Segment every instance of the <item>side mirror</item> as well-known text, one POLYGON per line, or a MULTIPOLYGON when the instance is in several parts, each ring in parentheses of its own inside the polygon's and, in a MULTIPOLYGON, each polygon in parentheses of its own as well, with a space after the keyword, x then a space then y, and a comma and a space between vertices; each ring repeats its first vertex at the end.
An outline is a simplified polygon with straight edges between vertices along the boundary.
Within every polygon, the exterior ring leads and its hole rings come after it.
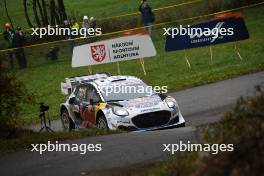
POLYGON ((158 94, 162 101, 167 98, 167 95, 160 93, 162 94, 158 94))
POLYGON ((76 101, 76 98, 75 97, 71 97, 69 100, 69 104, 71 105, 75 103, 74 102, 76 101))
POLYGON ((92 99, 90 99, 90 105, 94 105, 94 100, 92 99))

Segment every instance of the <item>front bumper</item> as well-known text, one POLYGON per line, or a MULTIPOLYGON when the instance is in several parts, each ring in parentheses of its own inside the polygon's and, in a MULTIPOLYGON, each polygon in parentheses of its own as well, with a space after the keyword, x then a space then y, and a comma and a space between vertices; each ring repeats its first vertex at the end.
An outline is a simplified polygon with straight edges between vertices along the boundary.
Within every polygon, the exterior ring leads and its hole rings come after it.
POLYGON ((119 129, 129 131, 151 131, 161 129, 172 128, 185 126, 185 121, 181 113, 179 111, 179 113, 170 119, 169 122, 164 125, 157 126, 153 127, 145 128, 140 128, 135 125, 131 122, 132 123, 118 123, 114 125, 112 123, 111 126, 112 128, 109 129, 119 129))

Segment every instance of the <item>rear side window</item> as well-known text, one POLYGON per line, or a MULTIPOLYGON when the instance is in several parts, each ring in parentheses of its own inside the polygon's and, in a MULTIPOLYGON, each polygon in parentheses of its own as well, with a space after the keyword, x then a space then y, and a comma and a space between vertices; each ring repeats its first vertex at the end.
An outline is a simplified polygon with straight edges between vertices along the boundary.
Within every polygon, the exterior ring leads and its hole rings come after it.
POLYGON ((88 89, 86 85, 82 85, 84 86, 80 86, 77 91, 76 96, 79 100, 86 101, 87 101, 87 89, 88 89))

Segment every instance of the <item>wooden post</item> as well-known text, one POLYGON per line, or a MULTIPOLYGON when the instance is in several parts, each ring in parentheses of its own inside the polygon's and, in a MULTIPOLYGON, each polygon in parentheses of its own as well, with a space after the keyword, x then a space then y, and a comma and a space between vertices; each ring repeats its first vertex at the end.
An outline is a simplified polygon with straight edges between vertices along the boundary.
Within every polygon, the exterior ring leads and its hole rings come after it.
POLYGON ((121 75, 120 66, 119 67, 119 62, 115 62, 117 63, 117 69, 118 75, 121 75))
POLYGON ((187 64, 189 68, 190 69, 191 69, 191 65, 188 59, 185 48, 184 50, 185 58, 187 64))
POLYGON ((210 48, 210 52, 211 64, 213 64, 213 52, 211 44, 209 47, 210 48))
POLYGON ((244 60, 243 59, 240 53, 236 44, 235 42, 235 46, 234 50, 238 56, 240 60, 244 60))
POLYGON ((92 72, 92 66, 90 65, 88 67, 89 73, 91 76, 92 72))
POLYGON ((145 76, 147 75, 144 64, 144 59, 141 58, 140 61, 143 72, 145 76))

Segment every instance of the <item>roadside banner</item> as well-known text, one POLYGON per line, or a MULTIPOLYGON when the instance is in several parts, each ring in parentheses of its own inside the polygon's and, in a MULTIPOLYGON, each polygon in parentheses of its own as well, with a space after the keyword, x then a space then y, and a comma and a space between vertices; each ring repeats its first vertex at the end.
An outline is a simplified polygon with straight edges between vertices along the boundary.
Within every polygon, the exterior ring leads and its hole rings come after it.
POLYGON ((114 39, 106 40, 89 44, 82 45, 80 46, 74 47, 72 59, 72 67, 78 67, 95 65, 102 64, 117 62, 128 60, 137 59, 141 59, 147 57, 151 57, 156 55, 156 50, 151 39, 149 35, 142 33, 143 34, 138 34, 116 38, 114 39))
POLYGON ((171 29, 169 35, 168 33, 166 37, 166 41, 165 50, 169 52, 170 51, 182 50, 187 49, 211 45, 242 40, 249 39, 249 34, 244 21, 241 16, 234 16, 232 17, 220 19, 216 19, 210 22, 195 25, 191 26, 187 26, 183 28, 171 29), (176 36, 176 31, 178 33, 176 36))

